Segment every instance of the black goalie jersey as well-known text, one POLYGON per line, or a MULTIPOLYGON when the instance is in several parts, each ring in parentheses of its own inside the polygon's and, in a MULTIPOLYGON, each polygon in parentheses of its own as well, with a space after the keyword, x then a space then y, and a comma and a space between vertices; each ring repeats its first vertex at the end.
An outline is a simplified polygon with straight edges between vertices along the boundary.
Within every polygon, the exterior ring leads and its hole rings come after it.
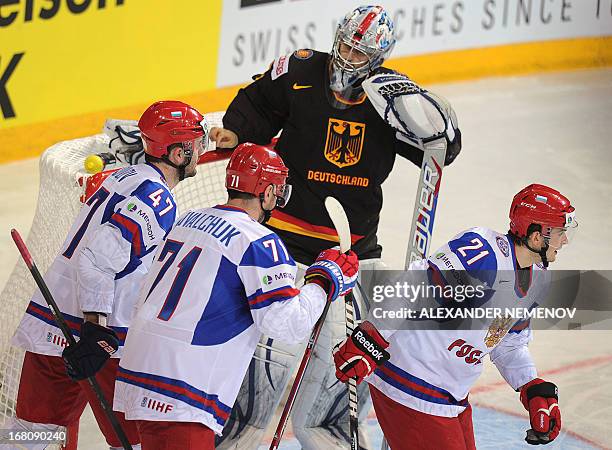
MULTIPOLYGON (((423 152, 396 139, 394 130, 385 123, 366 98, 345 108, 334 108, 328 98, 328 54, 309 50, 298 50, 290 56, 283 56, 274 61, 270 69, 245 88, 241 89, 229 107, 223 120, 224 127, 237 133, 240 142, 252 142, 266 145, 282 129, 276 148, 289 169, 289 182, 293 187, 291 200, 285 208, 275 210, 268 224, 283 240, 296 260, 304 264, 311 264, 321 250, 337 245, 338 238, 324 207, 325 196, 335 196, 345 208, 351 227, 353 247, 360 259, 380 257, 381 249, 376 236, 382 202, 382 184, 392 169, 396 154, 405 157, 420 167, 423 152)), ((412 200, 414 193, 410 192, 406 194, 406 206, 412 200)))

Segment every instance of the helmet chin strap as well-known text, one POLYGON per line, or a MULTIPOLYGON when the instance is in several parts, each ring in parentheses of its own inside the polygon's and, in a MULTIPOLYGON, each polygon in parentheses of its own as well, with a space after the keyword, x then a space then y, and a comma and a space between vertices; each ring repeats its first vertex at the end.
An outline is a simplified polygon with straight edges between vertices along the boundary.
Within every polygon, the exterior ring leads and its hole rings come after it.
POLYGON ((259 196, 260 203, 262 211, 263 211, 264 215, 263 219, 259 221, 262 224, 266 224, 271 217, 274 207, 270 210, 266 210, 263 205, 264 201, 264 193, 260 193, 259 196))
POLYGON ((542 261, 544 268, 548 268, 549 264, 549 262, 546 253, 550 247, 548 243, 545 239, 545 245, 539 250, 532 248, 528 243, 526 239, 525 242, 526 248, 535 253, 539 255, 542 261))
POLYGON ((192 152, 188 150, 183 149, 186 160, 184 164, 179 165, 174 163, 170 161, 168 154, 164 155, 162 158, 165 162, 174 168, 178 170, 179 181, 184 181, 186 174, 186 168, 191 162, 192 156, 192 152))

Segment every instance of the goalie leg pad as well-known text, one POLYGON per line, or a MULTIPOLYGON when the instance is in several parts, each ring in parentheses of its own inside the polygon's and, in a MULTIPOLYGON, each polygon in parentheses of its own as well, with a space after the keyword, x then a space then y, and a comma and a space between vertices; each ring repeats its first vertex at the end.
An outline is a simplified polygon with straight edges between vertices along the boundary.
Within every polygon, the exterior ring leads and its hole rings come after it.
MULTIPOLYGON (((346 449, 349 441, 349 430, 348 393, 347 386, 336 379, 332 353, 332 347, 346 338, 344 302, 334 302, 330 307, 326 321, 323 326, 309 365, 306 371, 292 414, 293 431, 304 450, 327 449, 346 449)), ((365 421, 371 408, 371 402, 367 383, 362 383, 357 388, 359 403, 359 443, 362 448, 373 448, 365 432, 366 428, 365 421)), ((373 271, 386 269, 386 265, 379 259, 360 261, 360 272, 361 286, 366 293, 370 290, 372 283, 376 282, 373 271)), ((359 289, 354 289, 353 293, 357 303, 355 310, 357 320, 363 320, 369 307, 367 299, 363 298, 359 289)))
MULTIPOLYGON (((216 436, 216 449, 221 450, 253 450, 259 447, 265 431, 272 420, 293 373, 304 351, 306 343, 291 345, 275 340, 264 335, 260 340, 246 374, 230 416, 223 430, 223 436, 216 436)), ((298 264, 297 280, 303 277, 306 267, 298 264)))
MULTIPOLYGON (((292 421, 293 431, 303 450, 316 450, 320 449, 341 450, 348 448, 349 434, 348 391, 346 385, 338 381, 335 376, 335 368, 331 355, 332 344, 340 341, 345 338, 344 308, 343 302, 336 302, 331 305, 326 321, 323 326, 309 365, 304 376, 301 387, 292 412, 292 421)), ((360 419, 365 419, 371 407, 366 383, 362 383, 358 388, 360 419)), ((366 425, 363 421, 359 428, 360 434, 359 441, 362 448, 373 449, 364 433, 366 425)))
POLYGON ((265 336, 262 336, 246 374, 230 416, 224 427, 222 436, 216 436, 216 449, 221 450, 235 449, 244 450, 253 450, 259 447, 265 431, 271 421, 284 393, 299 360, 304 351, 305 344, 289 345, 265 336))

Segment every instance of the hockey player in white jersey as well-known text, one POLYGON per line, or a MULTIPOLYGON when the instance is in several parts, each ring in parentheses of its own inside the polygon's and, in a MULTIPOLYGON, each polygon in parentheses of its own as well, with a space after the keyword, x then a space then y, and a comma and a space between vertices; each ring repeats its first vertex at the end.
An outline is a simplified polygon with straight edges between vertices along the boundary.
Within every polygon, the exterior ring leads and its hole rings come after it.
POLYGON ((342 253, 336 249, 324 250, 306 272, 304 285, 299 291, 295 285, 297 266, 278 236, 262 225, 269 217, 275 206, 283 207, 289 199, 291 188, 286 183, 288 171, 280 156, 263 146, 246 143, 237 147, 229 161, 225 183, 229 196, 227 204, 188 212, 181 217, 158 252, 144 287, 142 300, 128 334, 115 389, 114 409, 125 413, 126 418, 137 422, 144 450, 157 449, 215 449, 215 433, 220 436, 262 333, 289 343, 297 343, 306 339, 327 302, 349 292, 356 281, 359 260, 354 252, 342 253))
MULTIPOLYGON (((528 320, 492 318, 476 329, 397 329, 371 316, 352 335, 334 349, 336 376, 345 383, 350 377, 361 381, 365 378, 369 385, 377 417, 391 449, 430 449, 463 450, 476 449, 468 393, 483 369, 482 359, 488 354, 508 384, 520 394, 520 400, 529 413, 531 428, 527 433, 527 442, 531 444, 547 444, 558 436, 561 426, 557 388, 553 383, 539 379, 527 346, 532 336, 528 320)), ((510 231, 505 235, 483 227, 472 228, 459 234, 425 260, 417 261, 411 265, 410 270, 420 270, 435 286, 485 286, 476 306, 485 306, 503 303, 530 309, 541 300, 549 282, 545 268, 556 259, 557 253, 568 241, 569 230, 577 226, 573 207, 568 199, 555 189, 533 183, 514 196, 510 211, 510 231)), ((463 304, 455 298, 441 306, 459 309, 463 304)), ((430 306, 439 307, 436 298, 430 306)))
MULTIPOLYGON (((60 426, 78 430, 78 421, 87 403, 91 405, 101 430, 111 448, 119 447, 120 443, 92 391, 84 379, 101 369, 97 379, 107 400, 112 401, 118 360, 139 292, 158 245, 162 243, 176 220, 176 204, 171 190, 184 178, 195 175, 199 155, 206 149, 208 128, 202 115, 189 105, 176 101, 162 101, 151 105, 139 120, 147 163, 122 168, 106 178, 100 188, 86 200, 57 256, 44 277, 69 327, 79 342, 64 349, 66 342, 40 292, 36 291, 13 338, 13 344, 26 350, 21 376, 14 423, 4 426, 16 430, 52 430, 60 426)), ((139 439, 136 426, 119 415, 118 419, 130 442, 138 445, 139 439)), ((77 432, 69 434, 67 448, 76 449, 77 432)))

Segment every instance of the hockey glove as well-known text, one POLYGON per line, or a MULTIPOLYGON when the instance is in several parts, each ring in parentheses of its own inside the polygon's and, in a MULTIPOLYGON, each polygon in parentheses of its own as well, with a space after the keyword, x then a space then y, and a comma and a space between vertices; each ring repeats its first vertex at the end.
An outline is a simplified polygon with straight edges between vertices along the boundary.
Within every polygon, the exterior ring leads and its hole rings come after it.
POLYGON ((520 398, 525 409, 529 412, 531 428, 527 431, 526 442, 533 445, 547 444, 555 439, 559 434, 561 427, 561 416, 558 404, 558 389, 555 384, 536 378, 523 386, 520 391, 520 398))
POLYGON ((382 364, 390 358, 389 354, 385 349, 390 345, 370 322, 364 321, 354 330, 351 336, 346 338, 342 343, 336 345, 333 350, 334 361, 336 368, 336 377, 342 382, 346 382, 351 378, 356 379, 358 385, 365 377, 369 375, 374 371, 376 367, 382 364))
POLYGON ((315 283, 320 286, 327 292, 329 301, 333 301, 339 296, 343 296, 349 293, 355 285, 357 279, 359 264, 357 256, 351 249, 346 254, 336 249, 328 249, 320 253, 314 263, 305 271, 305 283, 315 283))
POLYGON ((80 340, 76 343, 65 348, 62 354, 67 370, 67 372, 71 379, 78 381, 95 375, 104 365, 107 360, 117 351, 119 344, 118 338, 114 331, 110 329, 94 323, 85 321, 81 327, 80 340))

